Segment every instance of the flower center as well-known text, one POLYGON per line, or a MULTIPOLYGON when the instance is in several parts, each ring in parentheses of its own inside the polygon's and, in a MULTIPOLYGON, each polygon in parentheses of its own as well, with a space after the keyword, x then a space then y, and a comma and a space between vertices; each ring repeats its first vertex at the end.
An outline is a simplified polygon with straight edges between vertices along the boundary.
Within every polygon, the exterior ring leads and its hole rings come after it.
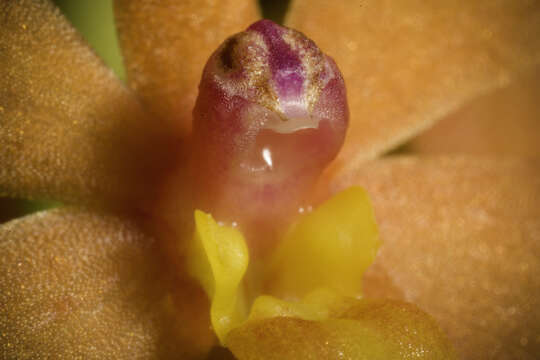
POLYGON ((197 210, 195 214, 195 234, 188 251, 187 270, 201 284, 211 301, 210 317, 213 328, 222 344, 226 344, 226 337, 229 332, 247 321, 278 316, 290 316, 312 320, 326 319, 331 308, 347 297, 357 298, 361 296, 362 277, 368 266, 373 262, 379 243, 374 214, 366 192, 358 187, 352 187, 336 195, 318 207, 311 213, 302 215, 286 232, 276 249, 261 263, 263 271, 254 271, 248 268, 250 255, 242 233, 237 229, 216 223, 212 216, 197 210), (259 283, 254 290, 249 281, 255 281, 259 283), (249 269, 252 273, 246 274, 249 269))

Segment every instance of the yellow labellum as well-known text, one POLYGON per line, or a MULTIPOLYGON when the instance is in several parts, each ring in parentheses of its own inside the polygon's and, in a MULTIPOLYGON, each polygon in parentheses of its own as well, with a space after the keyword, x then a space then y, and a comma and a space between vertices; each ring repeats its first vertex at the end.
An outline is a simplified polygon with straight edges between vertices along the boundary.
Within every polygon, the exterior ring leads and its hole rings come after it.
POLYGON ((243 236, 237 229, 217 224, 210 214, 195 210, 195 233, 188 261, 188 270, 199 282, 208 295, 211 301, 211 322, 215 332, 221 343, 223 344, 226 336, 229 331, 240 324, 246 317, 246 309, 240 284, 246 271, 249 260, 248 250, 243 236))
POLYGON ((245 239, 237 229, 218 224, 211 216, 199 210, 195 211, 195 232, 188 261, 188 271, 199 281, 211 300, 211 323, 220 341, 224 345, 228 333, 245 322, 280 316, 319 321, 328 319, 333 311, 343 303, 346 296, 361 297, 361 280, 364 272, 374 259, 379 244, 377 230, 372 209, 365 191, 357 186, 336 195, 309 214, 303 216, 288 231, 275 252, 270 257, 263 281, 272 296, 266 295, 258 296, 251 307, 249 318, 242 283, 248 265, 249 257, 245 239), (289 301, 280 299, 294 299, 289 301))
POLYGON ((312 292, 306 296, 299 302, 287 301, 271 296, 264 295, 257 298, 252 305, 248 321, 255 321, 275 317, 293 317, 305 320, 322 321, 342 313, 352 305, 350 304, 356 304, 357 299, 339 295, 335 291, 325 288, 320 288, 312 292))
POLYGON ((342 295, 357 297, 361 295, 362 278, 365 271, 374 260, 379 244, 378 233, 373 210, 366 191, 359 187, 351 187, 337 194, 310 213, 304 216, 290 228, 271 259, 267 275, 271 293, 280 297, 301 299, 315 289, 324 288, 331 289, 342 295))

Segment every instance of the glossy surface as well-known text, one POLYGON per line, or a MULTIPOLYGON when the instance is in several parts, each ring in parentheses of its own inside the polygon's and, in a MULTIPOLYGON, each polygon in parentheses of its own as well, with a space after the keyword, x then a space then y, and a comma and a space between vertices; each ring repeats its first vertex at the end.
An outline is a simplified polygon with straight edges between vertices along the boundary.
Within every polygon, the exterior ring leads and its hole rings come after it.
POLYGON ((286 226, 285 218, 294 213, 318 176, 338 152, 344 138, 348 120, 348 111, 344 84, 341 75, 334 62, 320 51, 314 43, 298 32, 281 27, 267 20, 260 20, 243 32, 228 38, 209 60, 204 70, 194 114, 193 152, 191 162, 196 195, 195 206, 213 214, 217 219, 238 222, 250 240, 253 227, 266 227, 270 233, 275 226, 286 226))

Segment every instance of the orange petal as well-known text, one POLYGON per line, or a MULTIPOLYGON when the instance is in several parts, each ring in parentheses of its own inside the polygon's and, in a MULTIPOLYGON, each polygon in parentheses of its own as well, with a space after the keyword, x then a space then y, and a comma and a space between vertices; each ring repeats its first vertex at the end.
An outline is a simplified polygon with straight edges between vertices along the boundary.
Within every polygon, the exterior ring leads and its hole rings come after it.
MULTIPOLYGON (((120 40, 123 51, 128 79, 130 86, 140 94, 145 102, 158 116, 184 135, 191 129, 191 117, 203 68, 210 55, 227 37, 244 29, 259 16, 255 1, 236 0, 204 1, 194 0, 182 1, 116 0, 115 9, 120 40)), ((155 121, 158 125, 164 121, 155 121)))
POLYGON ((311 321, 288 317, 277 317, 256 321, 252 321, 232 331, 227 339, 227 345, 239 360, 259 359, 263 360, 322 359, 419 359, 455 359, 453 353, 446 339, 433 320, 412 305, 388 301, 371 303, 358 300, 355 305, 350 308, 338 318, 321 321, 311 321))
POLYGON ((399 1, 361 0, 329 2, 325 0, 294 0, 286 24, 299 29, 315 40, 322 50, 333 56, 344 75, 348 89, 351 112, 351 126, 344 148, 338 159, 338 163, 351 158, 359 162, 377 155, 405 141, 475 96, 505 84, 519 72, 540 61, 540 3, 526 0, 474 1, 463 0, 447 2, 414 0, 399 1))
POLYGON ((186 331, 176 317, 172 299, 168 292, 170 284, 155 251, 155 241, 147 236, 132 222, 124 219, 73 209, 59 209, 41 213, 8 223, 0 227, 0 335, 0 353, 2 358, 71 358, 134 359, 191 358, 204 344, 200 338, 189 343, 181 337, 193 333, 193 327, 186 331))
POLYGON ((146 165, 145 159, 161 147, 154 145, 153 131, 144 126, 145 119, 139 105, 134 98, 83 42, 79 36, 59 12, 47 1, 5 1, 0 1, 2 16, 0 20, 0 195, 73 201, 97 202, 121 198, 134 191, 135 183, 146 178, 135 172, 138 167, 146 165))
POLYGON ((463 153, 484 155, 489 154, 493 155, 540 156, 540 91, 540 68, 535 72, 525 74, 508 86, 476 99, 467 104, 460 110, 444 118, 431 129, 416 137, 408 144, 406 149, 415 152, 444 153, 463 153))
POLYGON ((383 244, 371 272, 365 280, 365 293, 369 296, 401 298, 414 303, 435 317, 447 332, 463 358, 509 358, 532 359, 540 352, 540 257, 540 167, 538 163, 506 159, 436 158, 398 158, 378 161, 338 174, 331 185, 335 191, 352 184, 364 186, 369 192, 373 202, 383 244))

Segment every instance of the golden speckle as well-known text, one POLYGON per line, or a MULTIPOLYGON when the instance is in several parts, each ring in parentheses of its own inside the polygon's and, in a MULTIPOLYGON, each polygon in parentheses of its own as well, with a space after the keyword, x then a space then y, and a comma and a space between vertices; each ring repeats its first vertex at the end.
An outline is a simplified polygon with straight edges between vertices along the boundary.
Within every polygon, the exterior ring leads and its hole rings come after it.
POLYGON ((88 212, 65 208, 18 219, 0 227, 0 359, 17 359, 21 358, 44 359, 106 358, 110 359, 149 358, 164 346, 165 351, 182 355, 183 347, 173 335, 175 322, 169 322, 171 312, 160 305, 161 294, 165 294, 165 284, 151 249, 152 239, 144 235, 135 224, 121 218, 101 216, 88 212), (66 254, 62 263, 53 263, 57 254, 66 254), (26 255, 24 265, 20 267, 21 262, 14 254, 26 255))
POLYGON ((130 152, 140 152, 141 158, 154 160, 153 153, 163 151, 163 146, 149 146, 149 142, 158 142, 158 136, 144 135, 155 131, 145 117, 145 113, 135 99, 80 38, 76 31, 49 1, 22 0, 2 2, 2 28, 0 32, 0 67, 2 75, 0 79, 0 123, 0 188, 3 195, 25 198, 48 198, 71 203, 116 201, 139 191, 137 181, 144 182, 148 177, 127 174, 132 170, 137 173, 143 166, 136 168, 125 165, 130 152), (119 136, 128 124, 130 128, 129 134, 119 136))
POLYGON ((23 30, 27 30, 27 25, 23 23, 22 25, 21 23, 21 27, 23 30))

